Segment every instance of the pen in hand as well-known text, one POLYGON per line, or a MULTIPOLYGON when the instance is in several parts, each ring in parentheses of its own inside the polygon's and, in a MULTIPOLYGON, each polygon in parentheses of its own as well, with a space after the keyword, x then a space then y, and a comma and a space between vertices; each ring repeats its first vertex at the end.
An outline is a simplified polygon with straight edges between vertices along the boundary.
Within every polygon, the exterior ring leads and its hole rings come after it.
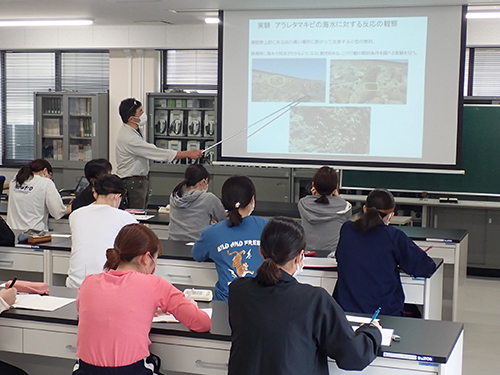
POLYGON ((17 280, 17 277, 14 277, 14 278, 8 288, 9 288, 9 289, 13 287, 17 280))
POLYGON ((375 312, 372 317, 370 321, 370 324, 373 323, 378 316, 381 310, 381 307, 379 307, 375 312))

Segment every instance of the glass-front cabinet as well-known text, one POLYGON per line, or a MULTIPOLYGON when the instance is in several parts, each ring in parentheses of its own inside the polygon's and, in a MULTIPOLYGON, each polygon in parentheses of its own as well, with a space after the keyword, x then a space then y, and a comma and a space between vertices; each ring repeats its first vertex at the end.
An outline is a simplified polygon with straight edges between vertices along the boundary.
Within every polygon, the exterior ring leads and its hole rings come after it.
MULTIPOLYGON (((214 144, 216 138, 217 100, 216 94, 181 93, 148 93, 148 105, 147 109, 148 119, 148 141, 161 148, 166 148, 177 151, 196 149, 206 149, 214 144)), ((164 164, 152 161, 151 171, 160 171, 164 169, 164 164)), ((204 156, 211 161, 216 157, 213 149, 204 156)), ((176 160, 174 163, 190 163, 190 159, 176 160)))
POLYGON ((35 93, 35 133, 36 157, 47 159, 54 167, 75 166, 84 165, 87 161, 97 158, 108 158, 108 135, 109 131, 108 120, 108 93, 78 93, 54 92, 42 93, 35 93))

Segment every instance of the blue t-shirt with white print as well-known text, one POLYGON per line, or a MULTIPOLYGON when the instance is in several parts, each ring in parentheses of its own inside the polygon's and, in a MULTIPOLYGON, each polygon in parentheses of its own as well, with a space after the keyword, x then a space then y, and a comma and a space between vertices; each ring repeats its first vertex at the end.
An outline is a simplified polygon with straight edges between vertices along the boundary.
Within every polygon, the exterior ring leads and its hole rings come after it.
POLYGON ((214 300, 228 301, 229 284, 234 280, 240 277, 255 277, 258 268, 263 261, 259 250, 261 233, 268 220, 264 218, 255 216, 248 216, 243 219, 241 225, 230 227, 227 219, 214 225, 209 226, 204 229, 200 237, 195 243, 192 250, 193 257, 196 261, 201 262, 211 258, 215 263, 219 278, 215 288, 215 293, 214 300))

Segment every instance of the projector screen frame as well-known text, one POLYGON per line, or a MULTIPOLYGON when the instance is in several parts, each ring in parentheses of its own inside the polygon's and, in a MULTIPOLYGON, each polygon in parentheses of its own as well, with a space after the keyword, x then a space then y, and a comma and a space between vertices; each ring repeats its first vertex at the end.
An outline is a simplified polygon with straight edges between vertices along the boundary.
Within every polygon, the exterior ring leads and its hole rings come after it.
MULTIPOLYGON (((455 164, 417 163, 410 163, 408 162, 400 163, 365 161, 329 160, 325 159, 309 160, 304 160, 288 158, 239 157, 232 156, 230 157, 221 155, 222 145, 216 146, 216 158, 217 164, 252 165, 274 165, 282 167, 286 166, 293 167, 309 167, 317 165, 335 165, 336 168, 349 169, 389 169, 400 170, 405 169, 410 170, 434 170, 438 173, 445 170, 454 171, 461 170, 462 162, 461 154, 462 140, 463 104, 464 100, 463 93, 464 88, 466 40, 467 24, 466 16, 467 10, 467 5, 462 6, 461 16, 460 55, 458 81, 457 116, 456 133, 457 141, 455 151, 455 164)), ((224 103, 222 99, 224 62, 223 58, 224 50, 224 11, 219 11, 218 58, 218 93, 219 99, 217 103, 217 137, 216 142, 222 142, 233 134, 229 134, 222 138, 222 112, 224 103)))

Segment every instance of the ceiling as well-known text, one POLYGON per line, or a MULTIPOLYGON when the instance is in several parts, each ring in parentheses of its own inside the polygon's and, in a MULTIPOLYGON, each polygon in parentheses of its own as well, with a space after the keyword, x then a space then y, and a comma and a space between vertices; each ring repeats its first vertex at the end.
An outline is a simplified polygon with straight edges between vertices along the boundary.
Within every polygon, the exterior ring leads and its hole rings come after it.
POLYGON ((158 24, 168 23, 178 25, 198 24, 204 22, 204 18, 211 15, 216 15, 218 10, 283 9, 306 9, 375 7, 457 5, 465 3, 472 5, 488 5, 497 8, 496 4, 500 4, 499 0, 377 0, 375 5, 375 0, 313 0, 309 1, 299 0, 0 0, 0 20, 35 19, 45 19, 90 18, 94 20, 94 25, 104 26, 109 25, 158 24))

